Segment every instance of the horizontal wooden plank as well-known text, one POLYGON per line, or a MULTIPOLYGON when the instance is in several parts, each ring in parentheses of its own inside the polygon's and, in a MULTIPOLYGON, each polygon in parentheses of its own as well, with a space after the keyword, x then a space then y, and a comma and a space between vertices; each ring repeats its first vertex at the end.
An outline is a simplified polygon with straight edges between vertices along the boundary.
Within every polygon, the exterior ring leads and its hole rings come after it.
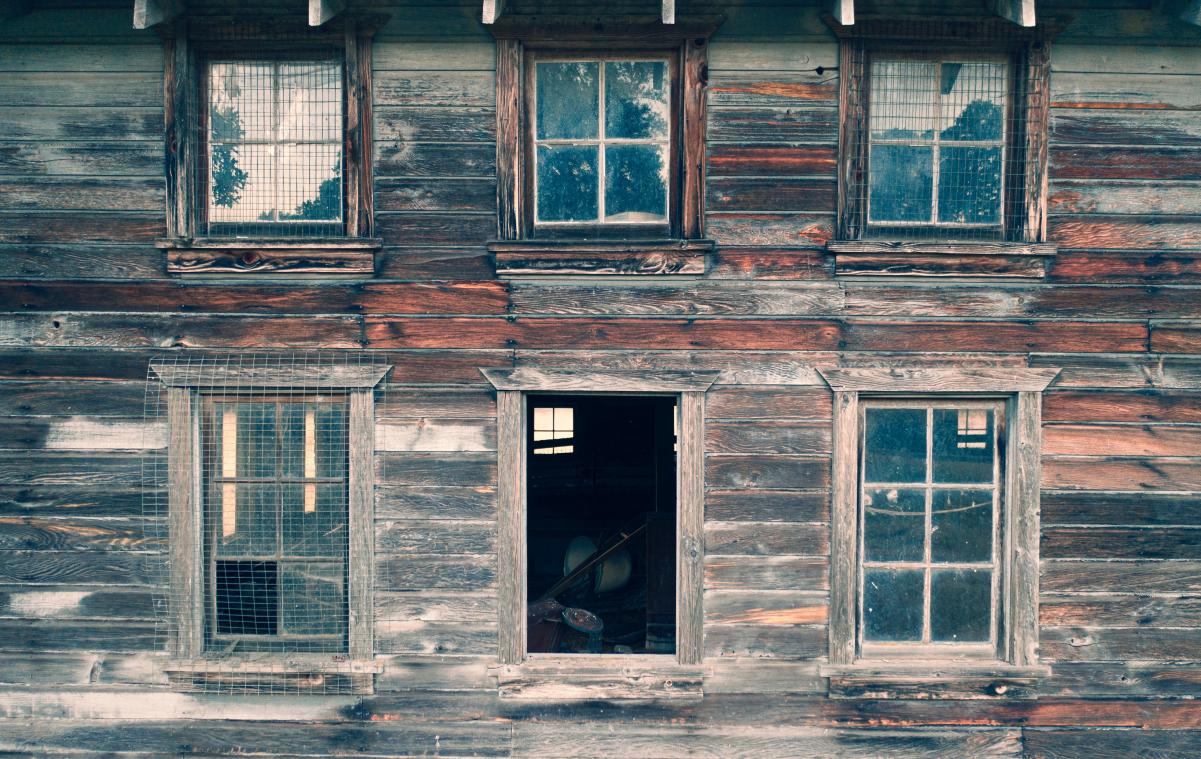
POLYGON ((464 655, 493 655, 497 647, 497 631, 495 618, 490 623, 465 624, 458 620, 446 622, 428 622, 413 620, 376 620, 375 631, 375 650, 383 654, 464 655))
POLYGON ((496 219, 494 214, 451 212, 417 212, 403 213, 388 213, 376 214, 376 230, 384 239, 401 241, 413 245, 429 245, 458 244, 465 240, 471 241, 484 240, 495 235, 496 219))
POLYGON ((1098 731, 1052 730, 1024 730, 1023 735, 1024 755, 1041 759, 1068 759, 1076 757, 1091 757, 1095 759, 1132 759, 1136 758, 1183 759, 1201 753, 1201 730, 1151 732, 1141 729, 1098 731))
POLYGON ((1047 626, 1141 627, 1151 631, 1159 627, 1201 627, 1201 598, 1117 596, 1055 596, 1041 598, 1039 608, 1040 624, 1047 626))
POLYGON ((1053 144, 1050 153, 1050 175, 1057 178, 1087 179, 1198 180, 1201 176, 1201 149, 1189 147, 1149 147, 1144 144, 1136 147, 1122 147, 1089 145, 1068 147, 1053 144))
MULTIPOLYGON (((471 40, 457 39, 420 41, 409 39, 400 44, 385 31, 385 41, 375 43, 373 53, 373 63, 375 70, 417 71, 422 70, 445 71, 451 70, 484 71, 492 70, 495 64, 495 52, 491 39, 471 40)), ((408 20, 412 14, 406 14, 401 23, 408 20)))
POLYGON ((410 621, 460 623, 495 623, 497 619, 497 597, 491 593, 472 593, 441 591, 416 592, 376 591, 373 595, 376 622, 393 621, 403 622, 410 621))
POLYGON ((1128 391, 1098 392, 1068 391, 1049 391, 1044 398, 1044 420, 1048 422, 1137 422, 1160 423, 1201 423, 1201 393, 1184 391, 1178 392, 1145 389, 1137 392, 1128 391))
POLYGON ((487 554, 496 552, 497 527, 494 521, 470 522, 442 519, 430 520, 408 520, 377 521, 374 528, 376 551, 381 555, 420 554, 487 554))
POLYGON ((725 283, 643 286, 550 284, 515 282, 510 285, 512 312, 519 315, 786 315, 796 316, 837 314, 842 310, 843 295, 840 289, 830 285, 800 285, 751 288, 741 284, 725 283))
MULTIPOLYGON (((161 107, 157 105, 152 107, 102 106, 80 107, 65 103, 63 107, 44 107, 0 106, 0 118, 8 128, 4 135, 6 140, 69 144, 73 142, 114 141, 151 141, 162 138, 163 116, 161 107)), ((98 144, 96 149, 103 149, 104 145, 98 144)))
POLYGON ((494 74, 487 71, 404 71, 380 70, 375 73, 373 84, 373 104, 379 106, 433 106, 488 107, 495 105, 494 74))
POLYGON ((86 71, 114 73, 119 72, 135 72, 154 75, 162 70, 163 56, 161 45, 129 41, 120 45, 92 44, 18 44, 7 42, 0 48, 0 71, 11 72, 66 72, 73 73, 86 71))
POLYGON ((104 106, 155 107, 161 105, 162 93, 161 73, 156 72, 115 72, 101 71, 73 72, 69 77, 57 72, 39 72, 21 71, 7 73, 0 81, 0 106, 104 106))
POLYGON ((759 590, 793 590, 810 592, 829 590, 828 560, 820 557, 786 556, 708 556, 705 560, 705 588, 736 591, 759 590))
POLYGON ((43 619, 121 619, 155 621, 154 597, 148 589, 130 589, 107 587, 96 588, 85 586, 40 586, 0 585, 0 617, 43 619))
POLYGON ((829 176, 836 172, 836 149, 830 145, 778 145, 710 143, 708 151, 708 169, 711 177, 753 176, 774 177, 829 176))
POLYGON ((439 486, 477 487, 494 487, 496 483, 496 458, 494 454, 468 453, 388 453, 377 456, 377 482, 385 485, 430 487, 439 486))
POLYGON ((1051 78, 1051 107, 1058 109, 1066 108, 1172 110, 1201 110, 1201 97, 1196 86, 1196 80, 1190 76, 1166 76, 1155 74, 1062 72, 1051 78))
POLYGON ((1040 691, 1046 695, 1073 696, 1186 696, 1195 694, 1198 682, 1201 682, 1201 666, 1183 664, 1179 665, 1135 662, 1115 663, 1072 663, 1055 663, 1052 677, 1040 683, 1040 691))
POLYGON ((1050 458, 1044 459, 1042 482, 1044 487, 1055 489, 1088 490, 1201 491, 1201 459, 1172 459, 1140 458, 1103 460, 1050 458))
POLYGON ((837 108, 823 104, 810 106, 778 107, 741 107, 736 105, 710 108, 708 112, 707 139, 710 143, 752 143, 756 142, 777 143, 781 142, 798 143, 833 144, 837 143, 837 108))
POLYGON ((0 485, 38 486, 47 485, 89 486, 103 488, 112 486, 125 487, 134 487, 142 484, 142 461, 140 452, 94 452, 88 453, 49 451, 0 451, 0 485))
POLYGON ((375 569, 377 590, 398 591, 452 590, 481 592, 493 590, 496 580, 496 556, 446 555, 408 555, 404 556, 378 556, 375 569))
POLYGON ((1090 525, 1078 527, 1043 527, 1041 539, 1041 556, 1048 558, 1201 559, 1201 527, 1106 527, 1090 525))
POLYGON ((804 211, 829 213, 835 209, 835 181, 827 178, 802 178, 798 179, 753 177, 713 177, 707 181, 706 209, 716 212, 773 211, 804 211))
POLYGON ((795 625, 785 626, 750 624, 732 625, 707 625, 705 632, 705 657, 721 657, 726 656, 807 659, 825 655, 827 647, 827 628, 823 625, 795 625))
POLYGON ((695 371, 700 370, 717 370, 721 372, 714 385, 762 385, 826 387, 814 367, 837 363, 836 354, 795 351, 756 353, 738 349, 715 351, 638 350, 633 352, 604 350, 519 350, 511 354, 517 366, 531 366, 541 368, 576 369, 581 365, 589 365, 601 370, 644 370, 648 367, 665 370, 695 371))
POLYGON ((707 521, 704 529, 706 554, 711 556, 734 555, 755 555, 759 556, 798 555, 823 556, 829 553, 829 526, 825 524, 800 524, 784 522, 723 522, 707 521))
POLYGON ((807 388, 803 387, 740 387, 715 387, 706 395, 706 414, 709 419, 796 419, 827 420, 832 418, 832 395, 826 387, 807 388))
POLYGON ((1194 213, 1201 205, 1201 183, 1187 181, 1165 182, 1150 182, 1115 180, 1065 180, 1052 181, 1048 198, 1048 209, 1051 214, 1081 214, 1184 215, 1194 213))
MULTIPOLYGON (((496 412, 495 393, 489 388, 412 388, 387 384, 375 403, 376 417, 383 419, 417 419, 430 417, 448 419, 473 419, 494 417, 496 412)), ((3 399, 4 385, 0 384, 0 400, 3 399)))
POLYGON ((706 458, 705 481, 709 487, 728 489, 819 489, 828 487, 830 479, 830 461, 828 457, 770 455, 729 455, 715 456, 711 455, 706 458))
POLYGON ((805 593, 798 591, 748 592, 744 591, 711 591, 704 593, 705 625, 724 625, 747 624, 778 626, 826 624, 828 600, 824 594, 805 593))
POLYGON ((1188 112, 1165 112, 1160 110, 1066 109, 1052 109, 1050 130, 1055 152, 1068 145, 1125 145, 1140 148, 1160 146, 1176 146, 1201 145, 1201 125, 1196 117, 1188 112))
POLYGON ((743 521, 768 522, 827 522, 829 518, 829 492, 824 490, 803 491, 787 490, 776 491, 766 490, 707 490, 705 497, 706 519, 726 522, 743 521))
POLYGON ((723 71, 714 73, 710 80, 708 89, 710 105, 716 106, 798 106, 813 105, 836 106, 838 94, 837 82, 830 77, 820 75, 813 71, 792 72, 774 71, 767 73, 744 71, 723 71))
MULTIPOLYGON (((0 683, 28 687, 32 682, 44 687, 68 685, 79 686, 112 685, 165 685, 166 681, 159 666, 160 656, 152 653, 59 652, 47 653, 25 652, 20 656, 11 657, 0 673, 0 683)), ((101 696, 112 696, 101 692, 101 696)))
POLYGON ((0 651, 76 650, 129 651, 152 651, 161 644, 153 621, 136 623, 128 621, 112 622, 60 620, 12 620, 0 619, 0 651))
POLYGON ((1172 628, 1157 626, 1153 635, 1140 628, 1108 627, 1044 627, 1040 629, 1040 656, 1049 661, 1197 661, 1201 660, 1201 628, 1172 628))
POLYGON ((1044 353, 1030 355, 1029 360, 1031 366, 1060 368, 1054 388, 1071 389, 1126 390, 1155 389, 1168 390, 1201 388, 1201 358, 1188 356, 1092 355, 1044 353))
POLYGON ((166 440, 166 425, 160 421, 147 422, 141 419, 101 418, 74 416, 28 418, 24 417, 0 417, 0 448, 16 449, 65 450, 138 450, 163 447, 166 440))
MULTIPOLYGON (((426 177, 491 179, 495 172, 495 145, 483 143, 411 143, 397 140, 382 142, 376 145, 373 168, 377 180, 395 177, 426 177)), ((459 239, 458 243, 483 241, 489 237, 459 239)))
POLYGON ((1048 218, 1048 239, 1064 248, 1091 249, 1159 250, 1164 251, 1201 248, 1201 222, 1192 217, 1177 217, 1069 216, 1054 215, 1048 218))
POLYGON ((162 251, 155 249, 148 238, 144 242, 132 244, 34 244, 28 243, 0 244, 0 277, 37 277, 148 278, 165 276, 165 261, 162 251))
POLYGON ((432 279, 445 280, 472 280, 493 279, 494 273, 491 257, 486 249, 481 246, 476 248, 432 247, 386 247, 377 257, 377 276, 382 279, 388 278, 412 280, 432 279))
POLYGON ((1168 562, 1151 560, 1131 561, 1090 561, 1044 560, 1042 564, 1040 590, 1045 593, 1119 592, 1128 593, 1196 593, 1201 591, 1201 562, 1183 561, 1168 562))
POLYGON ((376 517, 383 519, 465 519, 472 520, 495 519, 497 505, 495 489, 490 486, 460 487, 456 486, 434 487, 406 485, 395 485, 381 481, 376 488, 376 517))
POLYGON ((845 314, 852 316, 913 316, 982 318, 995 317, 1018 318, 1061 317, 1123 319, 1159 317, 1191 318, 1193 314, 1201 315, 1201 306, 1197 297, 1201 290, 1187 287, 1139 287, 1062 285, 1002 284, 987 287, 947 285, 934 289, 925 284, 908 286, 848 280, 843 287, 845 314))
POLYGON ((1172 353, 1201 354, 1201 324, 1189 323, 1154 323, 1151 328, 1150 349, 1155 352, 1172 353))
POLYGON ((159 211, 164 205, 162 180, 115 177, 101 179, 90 177, 21 177, 0 179, 0 210, 26 209, 31 210, 144 211, 159 211))
POLYGON ((407 178, 385 177, 376 181, 374 198, 376 211, 494 211, 496 203, 496 183, 486 178, 407 178))
POLYGON ((1101 493, 1084 491, 1043 491, 1041 499, 1042 523, 1044 527, 1057 524, 1124 525, 1148 526, 1170 525, 1201 526, 1201 495, 1163 494, 1132 492, 1101 493))
POLYGON ((838 253, 835 259, 835 273, 842 277, 911 277, 922 278, 933 277, 974 278, 978 277, 1040 279, 1045 276, 1046 263, 1044 259, 1026 256, 988 255, 951 255, 911 253, 838 253))
POLYGON ((160 530, 153 530, 141 520, 75 517, 71 518, 0 517, 0 550, 50 550, 149 551, 164 550, 166 546, 160 530))
MULTIPOLYGON (((487 107, 460 108, 456 107, 392 106, 380 106, 373 109, 376 141, 386 143, 394 141, 407 143, 440 142, 465 142, 494 143, 496 138, 496 115, 494 109, 487 107)), ((447 57, 448 64, 457 58, 457 54, 447 57)), ((375 71, 381 70, 376 64, 375 71)))
POLYGON ((11 177, 73 176, 84 175, 153 178, 162 173, 162 145, 152 141, 82 141, 57 143, 27 141, 23 142, 0 142, 0 175, 11 177))
POLYGON ((258 316, 254 317, 197 315, 181 316, 43 313, 39 314, 0 314, 0 345, 28 347, 70 347, 93 346, 128 347, 293 348, 361 348, 359 321, 353 317, 313 317, 303 320, 280 317, 258 316))
POLYGON ((706 232, 721 245, 780 247, 822 247, 833 237, 833 215, 817 213, 711 213, 706 216, 706 232))
POLYGON ((45 212, 36 214, 5 211, 0 214, 0 243, 19 245, 34 245, 90 242, 101 241, 119 243, 148 242, 165 234, 165 225, 161 213, 135 212, 108 213, 104 212, 75 213, 67 211, 45 212))
POLYGON ((1158 46, 1147 44, 1094 44, 1068 43, 1056 45, 1052 63, 1052 72, 1113 73, 1178 74, 1201 74, 1201 52, 1194 47, 1158 46))
POLYGON ((66 516, 135 518, 143 515, 143 497, 151 498, 156 497, 154 491, 141 489, 137 484, 117 487, 91 484, 86 482, 72 485, 0 485, 0 516, 26 516, 40 518, 66 516))
POLYGON ((494 420, 467 420, 426 418, 415 420, 387 420, 378 424, 376 430, 376 451, 417 452, 488 451, 496 451, 496 424, 494 420))
POLYGON ((1191 284, 1201 282, 1201 254, 1179 251, 1162 251, 1146 252, 1130 250, 1126 251, 1061 251, 1051 264, 1048 274, 1049 279, 1067 282, 1089 282, 1191 284))
POLYGON ((790 280, 809 281, 815 280, 819 281, 833 279, 833 258, 818 250, 779 250, 748 248, 741 248, 730 245, 727 240, 713 255, 707 278, 712 279, 786 281, 790 280))
POLYGON ((828 422, 805 422, 761 420, 748 421, 710 422, 705 427, 705 451, 712 453, 765 454, 830 454, 832 429, 828 422))
POLYGON ((1192 456, 1201 452, 1201 428, 1163 425, 1049 425, 1043 431, 1043 453, 1053 455, 1121 456, 1192 456))

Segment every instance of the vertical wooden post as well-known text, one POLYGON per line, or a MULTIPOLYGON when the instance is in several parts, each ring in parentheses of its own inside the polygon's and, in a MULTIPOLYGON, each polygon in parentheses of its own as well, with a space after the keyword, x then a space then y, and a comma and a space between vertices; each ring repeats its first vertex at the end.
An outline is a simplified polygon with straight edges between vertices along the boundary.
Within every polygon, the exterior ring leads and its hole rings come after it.
POLYGON ((344 156, 343 165, 345 194, 343 205, 347 237, 368 237, 374 234, 373 195, 371 166, 372 136, 372 37, 370 31, 349 20, 346 26, 344 43, 345 79, 345 103, 344 156))
POLYGON ((522 49, 519 41, 511 39, 498 39, 496 43, 496 98, 497 138, 496 142, 498 238, 502 240, 514 240, 520 237, 522 213, 522 142, 523 138, 521 97, 522 65, 522 49))
POLYGON ((187 658, 199 656, 203 651, 204 629, 204 593, 202 563, 203 528, 200 481, 199 431, 196 418, 194 395, 188 388, 172 387, 167 390, 169 440, 168 445, 168 489, 170 556, 170 631, 169 650, 173 656, 187 658))
POLYGON ((374 455, 375 449, 374 388, 353 389, 350 394, 348 434, 349 438, 349 485, 348 524, 349 536, 348 595, 347 604, 349 613, 348 652, 352 659, 370 659, 374 656, 373 641, 374 489, 374 455))
POLYGON ((504 664, 519 664, 525 657, 527 641, 526 618, 526 465, 525 394, 519 391, 503 390, 497 392, 498 434, 498 576, 498 660, 504 664))
POLYGON ((681 216, 680 231, 681 236, 688 239, 702 238, 704 233, 706 148, 707 78, 707 41, 703 39, 689 39, 684 43, 682 72, 683 86, 682 183, 680 212, 681 216))
POLYGON ((682 664, 696 664, 701 662, 704 652, 703 623, 704 515, 704 392, 687 391, 680 394, 680 417, 677 483, 677 509, 678 531, 677 554, 677 661, 682 664))
POLYGON ((1006 531, 1009 544, 1006 585, 1008 589, 1004 612, 1008 634, 1008 660, 1019 667, 1037 665, 1039 578, 1041 418, 1041 392, 1021 391, 1008 404, 1009 439, 1006 452, 1007 466, 1005 487, 1007 492, 1006 531))
POLYGON ((194 117, 191 109, 192 73, 190 46, 184 24, 179 22, 171 36, 166 39, 164 51, 164 164, 166 195, 166 216, 167 236, 171 238, 189 238, 193 236, 193 213, 191 207, 192 181, 195 145, 188 126, 194 117))
POLYGON ((1025 97, 1026 108, 1025 139, 1025 217, 1021 222, 1022 241, 1040 242, 1046 239, 1046 228, 1048 193, 1048 140, 1050 87, 1050 43, 1046 41, 1036 41, 1026 45, 1024 80, 1019 83, 1025 97))
POLYGON ((833 455, 830 580, 831 593, 829 615, 829 661, 833 664, 848 664, 854 661, 856 648, 857 564, 858 475, 859 421, 859 400, 857 391, 835 391, 834 396, 833 455))

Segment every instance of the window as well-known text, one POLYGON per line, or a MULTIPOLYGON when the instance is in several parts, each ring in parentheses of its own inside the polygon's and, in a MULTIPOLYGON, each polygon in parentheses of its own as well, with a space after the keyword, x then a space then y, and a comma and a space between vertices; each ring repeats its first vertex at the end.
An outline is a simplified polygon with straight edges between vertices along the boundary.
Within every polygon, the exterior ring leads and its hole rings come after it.
POLYGON ((167 251, 168 271, 175 274, 284 273, 373 274, 375 249, 371 170, 371 19, 344 17, 312 30, 299 20, 230 24, 215 18, 189 18, 185 34, 169 35, 166 42, 167 236, 158 246, 167 251))
POLYGON ((205 637, 206 648, 213 650, 305 650, 345 653, 347 624, 346 583, 348 549, 348 435, 347 398, 343 395, 271 399, 203 395, 200 437, 204 453, 204 496, 208 625, 205 637))
POLYGON ((997 402, 928 403, 917 401, 894 403, 865 399, 861 404, 863 436, 859 500, 860 557, 859 587, 860 647, 864 652, 879 651, 883 656, 896 644, 925 644, 951 652, 992 654, 995 650, 998 620, 1000 492, 1004 410, 997 402))
MULTIPOLYGON (((516 369, 484 369, 484 374, 498 391, 499 608, 500 664, 538 667, 528 656, 586 652, 608 653, 617 667, 629 653, 674 655, 677 665, 697 665, 702 658, 703 480, 703 396, 717 372, 582 372, 516 369), (557 443, 565 431, 558 412, 570 408, 571 455, 534 455, 550 409, 557 443), (584 615, 572 615, 572 599, 600 600, 612 609, 597 613, 583 605, 584 615), (676 449, 675 416, 678 420, 678 453, 676 449)), ((557 657, 553 676, 571 669, 557 657)))
POLYGON ((903 252, 923 253, 942 251, 974 254, 1049 255, 1052 251, 1029 247, 1045 241, 1049 44, 1046 27, 1024 28, 999 19, 968 21, 871 18, 849 26, 831 25, 841 38, 840 83, 839 210, 833 252, 851 254, 878 252, 876 245, 911 243, 903 252))
POLYGON ((574 447, 570 442, 574 436, 574 408, 570 406, 559 407, 551 406, 536 406, 532 411, 532 454, 539 455, 568 454, 574 452, 574 447))
POLYGON ((271 61, 239 60, 209 60, 206 67, 207 122, 204 137, 207 171, 205 234, 220 236, 285 236, 308 237, 336 236, 344 233, 342 172, 343 106, 341 61, 331 59, 271 61))
POLYGON ((236 356, 164 359, 152 362, 148 412, 161 416, 167 430, 167 448, 147 460, 148 505, 158 503, 155 524, 162 523, 167 546, 167 594, 162 603, 171 682, 191 690, 363 691, 372 687, 372 539, 375 388, 390 368, 365 357, 359 364, 332 357, 236 356))
POLYGON ((1057 374, 1057 369, 842 368, 819 370, 835 393, 833 515, 830 634, 830 664, 825 670, 833 694, 888 693, 890 679, 912 692, 912 678, 928 677, 935 670, 952 680, 955 671, 984 690, 967 690, 974 695, 1016 695, 1046 671, 1038 662, 1038 519, 1040 476, 1041 392, 1057 374))
POLYGON ((674 62, 663 58, 638 59, 589 57, 563 60, 552 56, 536 58, 532 64, 533 132, 533 203, 535 228, 630 225, 660 225, 666 231, 669 203, 675 201, 671 188, 674 171, 670 161, 672 137, 671 81, 674 62))
POLYGON ((707 41, 720 20, 716 18, 678 19, 676 25, 638 21, 577 23, 541 17, 503 16, 488 28, 497 39, 498 239, 490 243, 500 275, 572 273, 700 274, 711 242, 703 239, 707 41), (590 264, 573 255, 588 249, 590 264))

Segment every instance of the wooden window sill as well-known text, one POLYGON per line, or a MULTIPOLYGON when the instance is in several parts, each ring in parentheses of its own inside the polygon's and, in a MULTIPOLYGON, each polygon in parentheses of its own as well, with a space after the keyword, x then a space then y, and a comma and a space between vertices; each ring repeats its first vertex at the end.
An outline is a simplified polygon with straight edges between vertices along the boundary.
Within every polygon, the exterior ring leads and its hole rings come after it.
POLYGON ((254 240, 205 238, 201 239, 167 239, 157 241, 155 246, 165 251, 167 272, 176 275, 232 276, 245 277, 256 275, 285 276, 374 276, 375 255, 382 247, 382 240, 375 238, 332 238, 297 240, 262 239, 254 240))
POLYGON ((829 680, 829 697, 846 699, 865 698, 976 699, 1036 699, 1039 681, 1052 673, 1047 665, 1017 666, 1001 662, 954 659, 949 660, 897 661, 863 661, 845 665, 821 665, 818 673, 829 680))
POLYGON ((703 695, 704 667, 699 665, 682 665, 670 654, 623 655, 613 654, 533 654, 520 664, 498 664, 489 668, 489 675, 496 678, 499 694, 503 698, 550 700, 571 700, 605 698, 638 699, 661 699, 665 698, 698 699, 703 695))
POLYGON ((607 275, 669 275, 699 277, 706 272, 708 255, 714 250, 715 241, 703 239, 625 240, 615 241, 595 240, 558 240, 489 241, 488 248, 494 257, 497 276, 501 277, 607 275))
POLYGON ((354 660, 333 655, 306 654, 252 654, 244 655, 214 656, 210 658, 167 661, 163 668, 170 684, 177 690, 207 692, 214 691, 315 694, 341 693, 370 694, 374 691, 374 676, 383 671, 382 665, 373 660, 354 660))
POLYGON ((1045 278, 1048 263, 1057 253, 1057 245, 1050 243, 998 242, 900 242, 880 240, 858 240, 854 241, 830 241, 826 249, 835 256, 835 275, 850 277, 973 277, 1035 279, 1045 278))

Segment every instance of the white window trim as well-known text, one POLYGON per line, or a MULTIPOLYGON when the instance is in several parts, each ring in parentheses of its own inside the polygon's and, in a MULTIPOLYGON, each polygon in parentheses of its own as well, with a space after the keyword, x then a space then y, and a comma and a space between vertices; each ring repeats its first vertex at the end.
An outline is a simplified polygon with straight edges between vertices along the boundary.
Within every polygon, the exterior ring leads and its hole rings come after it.
MULTIPOLYGON (((704 411, 705 393, 720 373, 716 371, 647 371, 572 371, 521 369, 480 369, 497 391, 498 435, 498 582, 498 660, 500 665, 522 665, 531 660, 527 653, 527 624, 526 509, 527 393, 674 394, 679 398, 679 447, 677 462, 676 665, 690 666, 699 664, 703 657, 703 589, 704 411)), ((638 656, 535 655, 537 662, 554 659, 561 671, 578 666, 610 666, 623 669, 664 659, 671 660, 670 655, 638 656)))
POLYGON ((373 460, 375 451, 374 390, 392 366, 354 366, 232 368, 216 365, 152 365, 152 371, 167 388, 170 600, 167 672, 191 673, 218 672, 313 672, 346 670, 368 673, 377 671, 373 659, 374 471, 373 460), (260 389, 295 387, 345 392, 348 397, 348 580, 347 597, 348 649, 345 654, 313 655, 263 653, 222 655, 219 661, 205 650, 204 516, 199 415, 202 392, 227 387, 239 380, 260 389))
MULTIPOLYGON (((921 678, 958 676, 998 682, 986 683, 983 695, 1003 695, 1011 689, 1000 681, 1028 682, 1050 673, 1038 660, 1039 514, 1041 463, 1041 393, 1059 373, 1057 368, 992 367, 975 369, 941 368, 821 368, 817 370, 834 392, 834 439, 829 632, 829 664, 822 667, 822 675, 830 678, 832 693, 850 684, 861 687, 865 682, 909 681, 921 678), (935 659, 933 654, 921 660, 890 661, 865 658, 857 648, 858 618, 859 526, 860 396, 883 398, 916 396, 937 401, 949 396, 1002 398, 1006 405, 1007 428, 1001 561, 1004 577, 999 610, 1002 628, 996 659, 935 659)), ((890 689, 882 686, 873 695, 886 694, 890 689)))

